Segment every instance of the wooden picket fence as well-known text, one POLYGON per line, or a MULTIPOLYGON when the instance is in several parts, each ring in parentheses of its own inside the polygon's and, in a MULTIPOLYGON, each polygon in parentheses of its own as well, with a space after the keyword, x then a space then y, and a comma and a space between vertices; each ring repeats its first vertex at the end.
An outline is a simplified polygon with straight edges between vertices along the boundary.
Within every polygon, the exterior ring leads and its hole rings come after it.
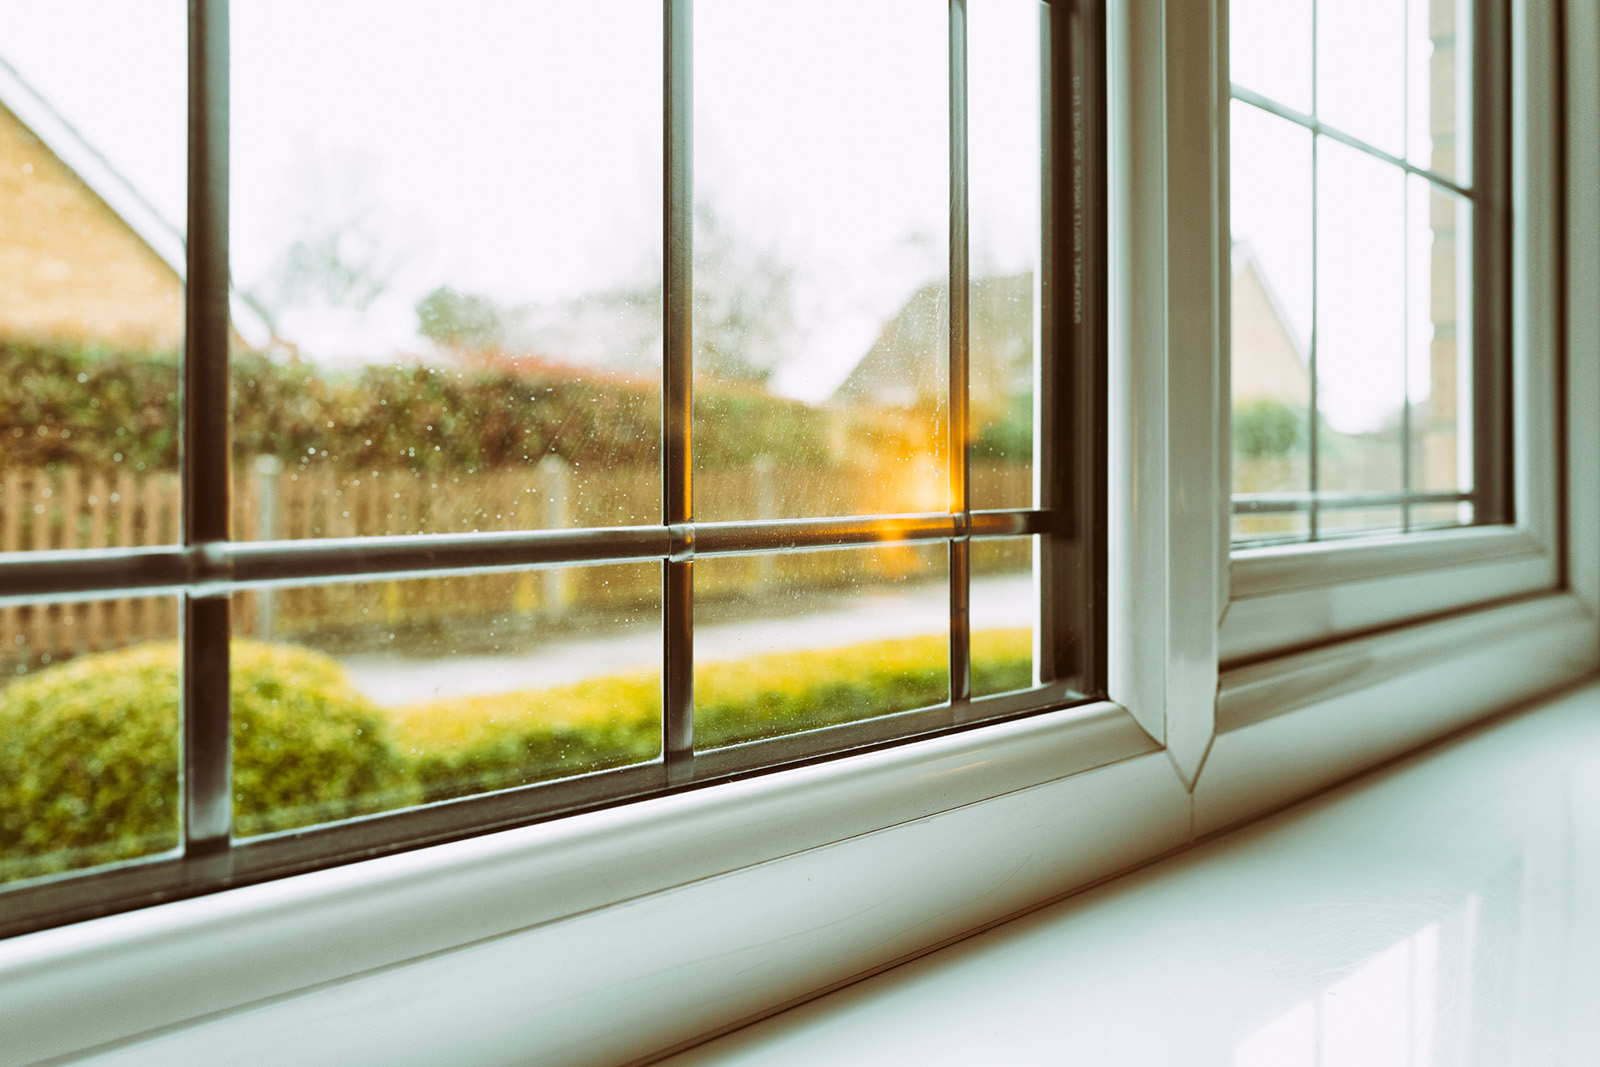
MULTIPOLYGON (((648 524, 659 521, 659 472, 654 468, 577 469, 552 458, 527 469, 437 475, 285 469, 267 457, 235 473, 234 537, 267 540, 648 524)), ((657 563, 542 568, 520 572, 324 584, 240 593, 234 602, 235 633, 281 640, 345 638, 357 645, 377 636, 474 632, 511 635, 589 616, 651 610, 661 592, 657 563)), ((93 474, 0 468, 0 552, 172 545, 180 532, 179 486, 173 472, 93 474)), ((823 470, 758 463, 746 467, 703 472, 696 477, 696 514, 708 520, 935 510, 943 485, 927 471, 842 466, 823 470)), ((84 653, 177 636, 177 599, 158 596, 0 607, 0 662, 8 673, 84 653)), ((945 565, 942 545, 902 546, 709 559, 697 563, 696 591, 710 599, 891 582, 928 574, 945 565)), ((1027 501, 1031 474, 1026 464, 973 465, 972 478, 977 499, 1027 501)))

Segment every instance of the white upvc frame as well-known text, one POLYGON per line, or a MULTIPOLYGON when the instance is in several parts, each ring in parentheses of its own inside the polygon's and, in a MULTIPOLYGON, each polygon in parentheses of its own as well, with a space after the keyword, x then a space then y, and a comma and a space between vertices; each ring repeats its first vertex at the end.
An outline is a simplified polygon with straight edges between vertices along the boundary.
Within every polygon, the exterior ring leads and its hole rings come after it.
MULTIPOLYGON (((1551 591, 1218 672, 1219 612, 1228 603, 1224 255, 1218 191, 1226 187, 1224 0, 1124 0, 1111 10, 1114 263, 1112 544, 1113 702, 1093 705, 0 941, 0 1063, 53 1063, 588 1064, 638 1062, 883 968, 1252 817, 1593 668, 1600 659, 1600 322, 1591 290, 1600 274, 1600 214, 1574 198, 1569 249, 1563 535, 1564 568, 1551 591)), ((1569 56, 1568 183, 1585 191, 1600 183, 1600 29, 1592 5, 1572 5, 1569 56)), ((1553 374, 1559 337, 1530 337, 1553 374)))
POLYGON ((1550 416, 1562 401, 1558 376, 1561 252, 1557 197, 1549 194, 1559 183, 1558 66, 1531 58, 1554 53, 1559 39, 1555 4, 1512 3, 1511 247, 1514 524, 1329 542, 1237 549, 1228 561, 1230 594, 1218 644, 1222 663, 1241 663, 1270 654, 1527 593, 1556 589, 1562 580, 1558 517, 1562 492, 1559 482, 1559 423, 1550 416))

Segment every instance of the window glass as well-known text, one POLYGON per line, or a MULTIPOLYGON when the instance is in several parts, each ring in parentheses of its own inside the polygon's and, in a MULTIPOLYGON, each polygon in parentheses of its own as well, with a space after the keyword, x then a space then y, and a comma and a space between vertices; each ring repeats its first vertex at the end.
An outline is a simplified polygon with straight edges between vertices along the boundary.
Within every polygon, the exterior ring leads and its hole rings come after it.
POLYGON ((707 749, 939 704, 949 698, 949 580, 945 545, 937 544, 705 559, 695 564, 696 595, 694 700, 696 746, 707 749))
POLYGON ((1312 111, 1313 0, 1230 0, 1230 73, 1233 84, 1279 101, 1286 106, 1304 114, 1312 111))
POLYGON ((944 511, 950 504, 944 429, 949 407, 949 185, 947 11, 915 0, 861 3, 837 0, 801 6, 749 4, 743 0, 701 0, 695 4, 695 233, 694 237, 695 517, 705 522, 752 517, 724 487, 728 467, 755 453, 804 463, 812 472, 802 493, 770 496, 775 517, 944 511), (782 40, 783 48, 750 48, 754 40, 782 40), (727 456, 714 443, 723 441, 738 450, 727 456))
POLYGON ((292 1, 235 3, 231 15, 231 253, 235 283, 272 323, 272 342, 234 357, 233 447, 242 506, 256 509, 242 536, 269 539, 633 524, 659 521, 660 337, 661 7, 638 0, 610 5, 409 4, 394 8, 292 1), (273 514, 256 506, 271 491, 295 502, 273 514))
POLYGON ((0 733, 0 883, 170 852, 180 843, 179 706, 183 666, 176 636, 177 603, 167 596, 0 607, 0 733))
POLYGON ((235 835, 243 837, 654 760, 660 751, 662 653, 659 568, 648 563, 249 590, 234 595, 231 652, 235 835))
MULTIPOLYGON (((1474 293, 1484 284, 1473 261, 1475 207, 1485 193, 1461 182, 1470 177, 1459 117, 1469 112, 1471 4, 1467 1, 1397 5, 1364 2, 1316 4, 1312 108, 1302 112, 1296 86, 1283 79, 1278 96, 1244 82, 1231 107, 1232 333, 1234 541, 1240 543, 1329 538, 1472 523, 1476 517, 1473 449, 1486 446, 1474 430, 1476 361, 1484 355, 1474 336, 1474 293)), ((1232 6, 1233 48, 1250 54, 1288 14, 1247 3, 1232 6)))
POLYGON ((1037 65, 1016 60, 1038 54, 1038 7, 1032 0, 990 0, 969 5, 969 109, 971 266, 969 273, 969 498, 974 509, 1020 508, 1033 506, 1034 409, 1037 375, 1037 293, 1040 241, 1040 86, 1037 65))
POLYGON ((9 881, 0 935, 160 897, 344 861, 1064 704, 1069 645, 1076 701, 1102 692, 1099 470, 1101 362, 1087 300, 1058 315, 1060 358, 1044 349, 1045 292, 1102 293, 1098 245, 1074 251, 1070 287, 1047 277, 1046 236, 1064 248, 1103 201, 1101 44, 1081 13, 1024 0, 974 0, 968 9, 906 0, 801 8, 723 2, 581 6, 487 0, 381 9, 359 1, 157 5, 125 19, 121 5, 69 3, 0 13, 0 35, 23 63, 0 71, 0 331, 3 455, 0 459, 0 880, 9 881), (1073 161, 1072 208, 1043 219, 1044 146, 1073 161), (125 47, 64 47, 75 19, 126 31, 125 47), (1070 523, 1038 505, 1037 470, 1071 468, 1056 480, 1070 523), (159 220, 225 214, 229 225, 184 234, 159 220), (34 876, 81 872, 62 899, 34 876), (210 324, 182 351, 184 321, 210 324))
POLYGON ((183 342, 186 103, 184 40, 185 4, 171 0, 131 6, 69 0, 44 17, 31 5, 7 5, 0 13, 0 303, 0 552, 173 544, 178 536, 179 357, 183 342), (97 25, 96 41, 56 30, 60 25, 97 25), (94 79, 79 76, 86 65, 97 71, 94 79))

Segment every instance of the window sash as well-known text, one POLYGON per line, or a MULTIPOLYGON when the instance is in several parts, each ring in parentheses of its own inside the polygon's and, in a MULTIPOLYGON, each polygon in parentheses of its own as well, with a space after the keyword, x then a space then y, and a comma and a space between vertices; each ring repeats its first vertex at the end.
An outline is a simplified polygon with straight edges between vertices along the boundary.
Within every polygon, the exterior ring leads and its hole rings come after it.
MULTIPOLYGON (((1505 0, 1475 0, 1470 31, 1471 181, 1468 185, 1383 149, 1240 84, 1228 83, 1230 97, 1309 131, 1312 136, 1312 323, 1307 352, 1310 389, 1308 488, 1289 492, 1230 494, 1231 515, 1305 514, 1308 521, 1307 533, 1232 539, 1235 553, 1278 543, 1298 544, 1323 540, 1357 541, 1388 532, 1341 534, 1319 529, 1320 513, 1398 505, 1401 532, 1412 532, 1412 508, 1429 504, 1470 503, 1473 507, 1472 525, 1502 525, 1514 522, 1512 391, 1511 276, 1508 264, 1512 254, 1510 108, 1510 9, 1505 0), (1324 139, 1335 141, 1469 202, 1473 206, 1471 322, 1465 324, 1472 336, 1472 489, 1463 491, 1427 491, 1414 488, 1410 398, 1402 405, 1400 433, 1400 490, 1391 492, 1345 492, 1320 489, 1317 310, 1317 153, 1324 139)), ((1312 0, 1310 45, 1314 55, 1317 47, 1317 0, 1312 0)))
POLYGON ((0 604, 35 604, 139 593, 178 594, 182 607, 182 844, 177 852, 16 883, 0 891, 6 905, 0 936, 340 862, 463 837, 739 775, 1080 703, 1105 691, 1105 428, 1103 20, 1096 4, 1056 3, 1041 7, 1043 220, 1040 380, 1036 385, 1036 507, 972 511, 967 490, 967 320, 966 1, 949 2, 950 122, 950 510, 943 512, 769 521, 695 522, 692 508, 691 412, 693 0, 665 0, 664 322, 662 524, 649 526, 264 542, 233 541, 230 536, 228 241, 229 29, 227 0, 199 0, 190 5, 189 202, 181 476, 185 508, 179 545, 163 548, 45 552, 0 559, 0 604), (654 762, 233 842, 228 617, 233 592, 282 585, 460 574, 563 564, 642 561, 661 563, 664 625, 662 756, 654 762), (699 752, 693 738, 693 561, 703 556, 944 541, 950 552, 950 699, 932 708, 699 752), (1040 613, 1035 688, 997 696, 972 697, 968 617, 971 542, 1015 536, 1035 536, 1040 613))

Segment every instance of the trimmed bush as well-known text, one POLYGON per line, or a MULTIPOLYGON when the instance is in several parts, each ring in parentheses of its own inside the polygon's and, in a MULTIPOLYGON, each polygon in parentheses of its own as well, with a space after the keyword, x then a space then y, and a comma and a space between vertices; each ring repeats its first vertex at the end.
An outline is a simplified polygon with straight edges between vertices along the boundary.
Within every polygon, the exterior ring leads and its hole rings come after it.
MULTIPOLYGON (((0 693, 0 881, 154 853, 176 846, 179 832, 178 761, 179 647, 174 643, 159 643, 80 658, 16 682, 0 693)), ((348 817, 413 802, 417 797, 381 712, 351 689, 336 661, 304 649, 236 640, 232 646, 232 702, 235 745, 235 833, 244 836, 348 817)))

